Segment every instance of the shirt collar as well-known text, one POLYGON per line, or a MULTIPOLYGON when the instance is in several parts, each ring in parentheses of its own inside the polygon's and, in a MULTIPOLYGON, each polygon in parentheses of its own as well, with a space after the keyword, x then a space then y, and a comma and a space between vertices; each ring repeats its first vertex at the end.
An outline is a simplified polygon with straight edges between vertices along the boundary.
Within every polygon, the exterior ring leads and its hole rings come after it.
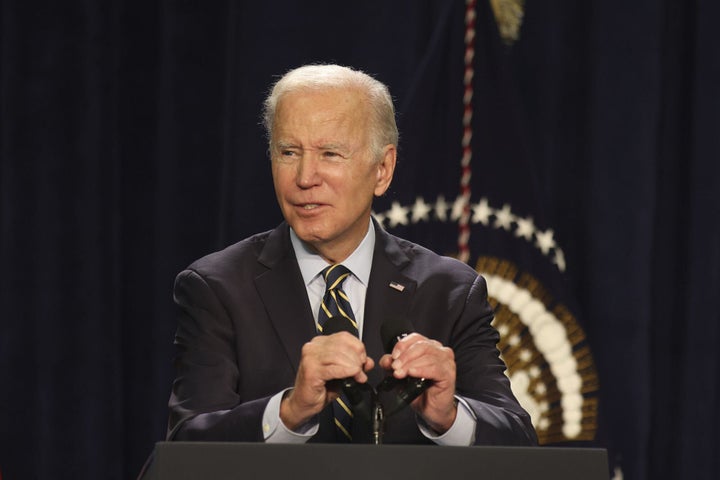
MULTIPOLYGON (((357 279, 366 287, 368 285, 375 243, 375 230, 372 221, 370 221, 368 230, 364 238, 352 254, 341 263, 350 270, 357 279)), ((297 236, 291 227, 290 234, 291 241, 305 285, 309 285, 313 280, 328 264, 321 256, 316 253, 297 236)))

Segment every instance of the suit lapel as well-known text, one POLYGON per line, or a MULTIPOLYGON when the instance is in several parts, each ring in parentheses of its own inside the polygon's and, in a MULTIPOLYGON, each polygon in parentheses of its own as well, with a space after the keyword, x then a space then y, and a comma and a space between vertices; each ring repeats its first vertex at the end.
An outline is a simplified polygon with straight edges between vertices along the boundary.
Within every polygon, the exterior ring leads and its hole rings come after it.
MULTIPOLYGON (((410 260, 395 239, 384 231, 375 223, 376 241, 373 257, 372 266, 366 298, 364 317, 363 338, 368 355, 377 361, 385 353, 380 336, 381 326, 386 319, 406 316, 418 283, 401 272, 410 260)), ((374 369, 369 376, 371 385, 376 385, 385 375, 378 369, 374 369)))
POLYGON ((258 260, 269 269, 256 277, 255 284, 270 319, 286 351, 293 370, 296 371, 300 358, 302 346, 316 334, 314 322, 305 287, 289 238, 289 226, 284 223, 271 232, 258 260))

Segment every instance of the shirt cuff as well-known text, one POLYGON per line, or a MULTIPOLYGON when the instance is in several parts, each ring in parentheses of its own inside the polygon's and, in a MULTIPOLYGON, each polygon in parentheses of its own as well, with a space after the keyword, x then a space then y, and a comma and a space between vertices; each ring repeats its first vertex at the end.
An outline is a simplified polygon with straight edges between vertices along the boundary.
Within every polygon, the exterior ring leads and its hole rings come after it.
POLYGON ((423 435, 437 444, 443 446, 469 446, 474 444, 475 434, 477 419, 473 411, 462 397, 455 395, 458 403, 456 419, 451 427, 443 434, 439 435, 430 428, 423 419, 417 416, 417 424, 420 430, 423 435))
POLYGON ((262 427, 265 443, 305 443, 316 434, 319 428, 317 417, 315 417, 301 426, 296 432, 286 427, 280 418, 280 408, 283 397, 291 388, 282 391, 272 397, 266 406, 262 420, 262 427))

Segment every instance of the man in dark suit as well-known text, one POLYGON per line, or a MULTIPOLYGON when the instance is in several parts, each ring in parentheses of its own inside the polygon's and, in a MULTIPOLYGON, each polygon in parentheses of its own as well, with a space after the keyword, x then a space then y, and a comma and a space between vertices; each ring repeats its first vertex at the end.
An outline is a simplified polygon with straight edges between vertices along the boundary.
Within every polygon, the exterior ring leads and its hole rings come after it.
POLYGON ((367 422, 356 415, 347 425, 338 419, 337 406, 352 407, 337 386, 337 379, 353 379, 358 386, 377 385, 384 376, 424 378, 431 385, 408 406, 385 419, 385 443, 491 444, 524 445, 537 443, 528 415, 515 400, 496 347, 498 335, 490 325, 493 316, 484 281, 471 267, 386 233, 371 218, 372 198, 385 194, 394 174, 398 136, 391 97, 386 87, 362 72, 334 65, 295 68, 278 81, 266 101, 265 111, 275 192, 285 220, 278 228, 249 238, 199 260, 177 276, 174 296, 182 311, 176 336, 176 376, 170 401, 169 439, 188 440, 303 442, 368 441, 367 422), (330 290, 323 273, 328 266, 341 264, 347 273, 338 283, 337 310, 350 321, 359 337, 347 331, 318 336, 330 311, 325 306, 330 290), (380 334, 382 322, 395 318, 407 319, 416 332, 399 340, 390 353, 385 353, 380 334))

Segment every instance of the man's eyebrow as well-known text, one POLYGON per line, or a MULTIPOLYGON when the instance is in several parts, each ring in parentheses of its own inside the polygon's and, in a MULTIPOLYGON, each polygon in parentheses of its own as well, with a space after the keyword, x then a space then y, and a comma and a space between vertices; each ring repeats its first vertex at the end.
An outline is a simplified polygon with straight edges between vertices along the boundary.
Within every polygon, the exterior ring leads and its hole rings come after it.
MULTIPOLYGON (((337 151, 344 153, 348 153, 351 151, 350 147, 344 144, 340 143, 331 142, 327 143, 321 144, 315 147, 309 148, 312 150, 317 150, 326 151, 330 150, 337 151)), ((285 141, 281 140, 276 142, 275 143, 275 148, 280 149, 303 149, 305 148, 296 143, 289 141, 285 141)))
POLYGON ((276 143, 276 147, 281 149, 286 148, 300 148, 295 144, 291 142, 283 141, 279 141, 277 142, 276 143))
POLYGON ((322 150, 330 150, 349 151, 350 149, 347 145, 339 143, 327 143, 319 146, 318 148, 322 150))

